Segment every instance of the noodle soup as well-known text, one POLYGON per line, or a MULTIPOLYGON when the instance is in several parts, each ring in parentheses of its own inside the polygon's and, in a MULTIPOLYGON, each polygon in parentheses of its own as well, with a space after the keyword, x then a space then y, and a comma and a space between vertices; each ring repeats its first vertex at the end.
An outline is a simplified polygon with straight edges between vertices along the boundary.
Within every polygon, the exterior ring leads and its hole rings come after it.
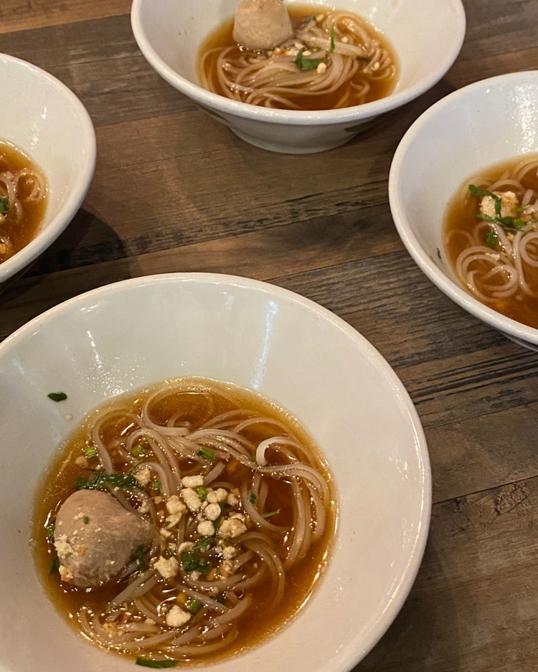
POLYGON ((287 10, 292 20, 293 36, 276 48, 261 50, 248 49, 238 44, 234 37, 234 20, 228 21, 207 38, 199 53, 199 78, 202 86, 211 91, 235 100, 261 106, 295 110, 326 110, 349 107, 374 101, 392 94, 398 79, 399 69, 396 54, 388 40, 367 21, 354 13, 328 9, 319 5, 305 6, 290 5, 287 10))
POLYGON ((445 220, 445 242, 447 253, 459 281, 475 298, 506 316, 538 329, 538 154, 515 159, 492 167, 467 180, 450 203, 445 220))
POLYGON ((336 509, 332 480, 325 461, 300 425, 284 411, 253 393, 213 381, 183 378, 116 400, 89 416, 60 452, 37 496, 34 535, 38 571, 49 595, 66 619, 93 643, 108 650, 137 659, 138 664, 174 664, 236 653, 253 645, 286 623, 307 601, 326 564, 335 529, 336 509))
POLYGON ((0 263, 4 262, 22 249, 34 238, 43 220, 46 207, 47 188, 45 180, 41 172, 24 153, 7 141, 0 141, 0 263))

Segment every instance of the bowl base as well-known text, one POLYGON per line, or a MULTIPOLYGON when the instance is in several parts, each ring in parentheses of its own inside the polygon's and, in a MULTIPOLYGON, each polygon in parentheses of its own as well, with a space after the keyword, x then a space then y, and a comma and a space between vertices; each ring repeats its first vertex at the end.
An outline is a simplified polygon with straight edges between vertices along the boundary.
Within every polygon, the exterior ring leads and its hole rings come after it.
POLYGON ((319 145, 314 145, 310 146, 304 145, 291 145, 288 141, 281 144, 274 141, 266 141, 258 137, 241 132, 231 128, 232 132, 238 137, 244 141, 261 149, 275 153, 290 154, 312 154, 324 152, 338 147, 345 144, 355 136, 352 135, 336 142, 326 143, 319 145))

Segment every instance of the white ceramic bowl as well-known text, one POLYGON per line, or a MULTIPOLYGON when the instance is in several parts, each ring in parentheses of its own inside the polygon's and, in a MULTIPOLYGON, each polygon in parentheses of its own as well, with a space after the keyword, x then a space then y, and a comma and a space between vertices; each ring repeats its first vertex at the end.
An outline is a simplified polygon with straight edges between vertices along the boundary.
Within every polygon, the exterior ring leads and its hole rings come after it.
MULTIPOLYGON (((386 34, 399 55, 401 68, 400 79, 393 94, 381 100, 351 108, 313 112, 273 110, 237 102, 209 92, 198 84, 196 61, 199 48, 210 32, 233 15, 237 0, 163 0, 134 0, 131 15, 134 35, 143 54, 155 70, 170 84, 197 104, 247 142, 268 150, 287 153, 310 153, 324 151, 345 143, 360 131, 365 123, 416 98, 438 82, 453 63, 461 48, 465 32, 465 15, 461 0, 339 0, 335 5, 340 9, 348 9, 365 17, 386 34)), ((333 6, 325 0, 315 0, 311 4, 333 6)))
POLYGON ((284 668, 300 672, 342 672, 350 670, 381 637, 404 602, 419 567, 427 536, 431 504, 430 471, 426 444, 417 414, 400 381, 375 349, 349 325, 317 304, 277 287, 247 279, 206 274, 174 274, 131 280, 95 290, 61 305, 40 316, 0 344, 0 379, 5 390, 0 407, 0 472, 5 476, 0 493, 0 595, 0 633, 9 646, 0 647, 0 672, 95 672, 133 671, 133 664, 98 650, 70 630, 46 598, 36 576, 28 544, 32 500, 37 483, 56 448, 86 412, 112 396, 170 377, 197 375, 228 381, 257 391, 277 401, 303 421, 325 454, 335 477, 340 507, 339 530, 327 572, 304 611, 276 636, 243 655, 214 665, 215 672, 273 672, 284 668), (57 405, 47 398, 47 393, 60 390, 68 393, 68 400, 57 405))
POLYGON ((0 285, 21 271, 51 245, 69 224, 84 199, 94 173, 96 149, 94 130, 89 115, 80 101, 65 85, 48 73, 29 63, 4 54, 0 54, 0 88, 2 99, 0 106, 0 139, 9 141, 29 155, 41 169, 47 180, 49 189, 48 204, 44 220, 35 238, 24 248, 8 260, 0 264, 0 285))
POLYGON ((538 152, 538 70, 499 76, 473 84, 451 94, 427 110, 412 126, 402 140, 394 156, 389 179, 389 196, 393 218, 402 241, 417 264, 435 285, 450 298, 470 313, 527 347, 538 348, 538 329, 526 326, 502 315, 481 303, 462 288, 454 273, 443 246, 443 222, 448 203, 465 179, 493 164, 516 157, 520 154, 538 152))

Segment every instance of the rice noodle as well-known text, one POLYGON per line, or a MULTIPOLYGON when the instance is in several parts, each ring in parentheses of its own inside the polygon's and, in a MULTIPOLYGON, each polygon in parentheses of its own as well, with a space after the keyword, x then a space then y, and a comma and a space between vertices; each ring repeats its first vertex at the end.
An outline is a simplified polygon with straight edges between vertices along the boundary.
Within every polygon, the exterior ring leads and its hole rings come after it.
MULTIPOLYGON (((6 153, 0 154, 0 196, 5 203, 0 214, 0 263, 6 260, 18 251, 26 240, 21 240, 21 231, 27 234, 25 230, 27 226, 31 229, 36 227, 36 222, 32 221, 34 217, 32 209, 46 197, 46 185, 40 174, 34 169, 25 167, 17 170, 10 170, 11 162, 7 155, 7 148, 6 153), (25 220, 25 214, 29 216, 25 220)), ((25 155, 17 157, 18 161, 25 155)), ((16 150, 10 149, 17 154, 16 150)))
POLYGON ((382 42, 381 37, 367 21, 352 13, 329 10, 318 20, 303 20, 293 38, 276 49, 263 52, 254 52, 241 49, 237 45, 213 48, 203 54, 199 67, 201 83, 205 88, 238 101, 268 107, 278 107, 286 109, 323 109, 325 96, 337 94, 336 104, 331 102, 331 108, 357 105, 370 101, 376 82, 394 82, 397 71, 395 58, 382 42), (299 50, 297 44, 315 67, 302 69, 296 61, 299 50))
MULTIPOLYGON (((136 553, 126 567, 118 594, 109 602, 112 612, 80 608, 78 617, 83 635, 105 648, 130 654, 144 652, 181 659, 202 656, 225 648, 239 636, 243 623, 261 606, 255 588, 268 584, 262 592, 263 614, 269 614, 283 599, 286 588, 286 570, 301 561, 325 534, 330 493, 323 470, 309 450, 283 422, 241 407, 218 414, 219 404, 215 400, 221 389, 204 383, 182 382, 157 388, 138 404, 139 413, 120 407, 99 414, 90 430, 103 469, 110 474, 124 470, 134 474, 148 467, 160 483, 158 494, 152 492, 150 484, 123 490, 111 486, 111 491, 125 508, 138 513, 140 501, 145 505, 143 515, 152 522, 156 547, 143 549, 148 569, 138 570, 142 558, 136 553), (192 543, 206 539, 198 529, 204 514, 197 516, 184 509, 167 530, 168 515, 179 500, 168 498, 175 493, 184 498, 182 476, 202 476, 204 485, 198 497, 220 496, 221 519, 235 512, 248 530, 233 538, 216 537, 200 552, 192 543), (192 611, 187 622, 177 628, 168 614, 178 608, 192 611), (281 503, 285 507, 283 517, 287 525, 278 525, 264 515, 281 503), (193 389, 195 394, 184 404, 193 406, 201 423, 176 409, 174 399, 180 406, 193 389), (211 569, 196 569, 196 553, 205 553, 211 569), (176 558, 169 577, 163 570, 170 557, 176 558), (218 489, 226 489, 223 501, 218 489), (215 417, 205 417, 209 408, 215 417), (191 542, 180 550, 183 541, 191 542), (277 485, 274 479, 285 479, 277 485)), ((534 238, 529 241, 529 255, 534 255, 534 238)), ((225 409, 231 403, 224 389, 225 409)))
MULTIPOLYGON (((531 187, 531 180, 538 185, 538 158, 526 157, 495 179, 481 176, 470 179, 469 183, 480 185, 484 189, 500 194, 508 190, 517 196, 521 212, 518 216, 522 223, 519 230, 507 228, 499 223, 480 220, 478 216, 472 233, 462 229, 452 229, 447 236, 447 245, 453 245, 456 239, 472 243, 463 247, 455 259, 455 271, 462 284, 477 298, 483 302, 498 307, 500 303, 508 300, 521 301, 538 298, 538 276, 535 269, 538 269, 538 212, 533 209, 538 197, 538 188, 531 187), (491 233, 495 242, 493 249, 484 242, 491 233)), ((468 186, 462 193, 465 202, 469 202, 468 186)), ((478 208, 479 203, 475 202, 473 207, 478 208)))

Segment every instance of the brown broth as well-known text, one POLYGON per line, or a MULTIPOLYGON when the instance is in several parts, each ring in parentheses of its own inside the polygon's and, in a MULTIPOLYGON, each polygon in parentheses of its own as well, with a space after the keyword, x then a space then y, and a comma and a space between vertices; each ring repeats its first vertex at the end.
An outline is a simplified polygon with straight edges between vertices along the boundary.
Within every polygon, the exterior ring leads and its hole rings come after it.
MULTIPOLYGON (((457 231, 472 233, 477 225, 478 200, 469 195, 468 187, 470 183, 479 186, 493 184, 506 174, 510 177, 513 170, 525 157, 519 157, 497 164, 466 180, 449 203, 445 216, 444 235, 446 253, 455 271, 458 256, 470 245, 462 235, 449 235, 457 231)), ((500 313, 521 323, 538 329, 538 299, 525 295, 519 290, 514 296, 504 299, 490 300, 486 304, 500 313)), ((521 182, 523 189, 534 189, 538 195, 538 176, 535 171, 530 171, 521 182)), ((526 278, 531 286, 538 288, 538 269, 526 268, 526 278)), ((480 244, 486 245, 486 239, 487 227, 480 233, 480 244)), ((510 185, 494 190, 500 192, 513 191, 514 187, 510 185)), ((531 154, 527 159, 533 159, 531 154)))
MULTIPOLYGON (((36 235, 43 220, 47 204, 46 193, 45 197, 35 202, 24 201, 23 206, 23 215, 17 222, 12 213, 8 211, 8 215, 5 221, 0 223, 0 263, 14 255, 31 242, 36 235)), ((7 171, 14 173, 19 170, 27 169, 39 174, 45 185, 45 181, 41 172, 28 156, 9 142, 0 140, 0 173, 7 171)), ((23 199, 25 186, 23 183, 19 189, 19 196, 22 188, 23 199)))
MULTIPOLYGON (((386 97, 392 93, 398 81, 399 75, 398 59, 395 51, 387 38, 371 24, 369 24, 369 34, 379 41, 382 47, 388 51, 396 68, 394 76, 387 80, 368 80, 371 87, 365 102, 372 102, 386 97)), ((234 40, 233 35, 234 20, 230 19, 226 21, 208 36, 200 48, 198 59, 198 67, 200 72, 202 56, 214 48, 236 47, 235 53, 239 54, 241 50, 234 40)), ((305 96, 297 95, 292 98, 293 102, 297 104, 301 110, 329 110, 339 108, 338 102, 350 85, 346 85, 329 94, 316 96, 305 96)), ((298 25, 304 21, 306 17, 314 16, 327 9, 318 5, 294 5, 288 5, 288 10, 294 25, 298 25)), ((215 85, 215 92, 225 97, 229 97, 226 90, 221 85, 215 85)), ((208 60, 208 71, 216 67, 215 60, 208 60)), ((283 106, 275 105, 275 107, 287 109, 283 106)))
MULTIPOLYGON (((254 646, 281 628, 303 607, 311 595, 327 563, 335 533, 337 508, 332 479, 326 463, 313 441, 295 419, 273 403, 256 394, 239 388, 221 385, 236 405, 276 419, 286 424, 301 443, 310 449, 311 461, 324 475, 331 488, 331 505, 328 511, 328 523, 323 538, 312 546, 306 558, 286 572, 286 592, 283 602, 268 615, 264 608, 272 599, 271 582, 263 583, 251 591, 255 599, 256 609, 248 611, 239 623, 239 637, 228 649, 196 659, 202 663, 236 654, 254 646)), ((89 444, 89 429, 96 412, 88 417, 59 450, 36 494, 34 509, 32 539, 38 574, 47 594, 59 612, 71 626, 80 632, 76 617, 77 612, 84 604, 100 612, 126 584, 113 583, 112 587, 106 587, 90 592, 61 583, 57 574, 50 572, 54 556, 53 546, 47 537, 45 527, 54 517, 61 503, 73 492, 76 478, 88 476, 88 472, 75 464, 76 458, 82 455, 89 444)), ((265 508, 272 510, 280 509, 281 513, 271 520, 278 525, 291 525, 292 521, 289 503, 289 490, 284 483, 276 481, 265 508)), ((120 397, 100 408, 99 413, 104 408, 128 407, 136 413, 154 388, 148 388, 135 394, 120 397)), ((207 415, 195 400, 190 408, 188 403, 182 405, 186 417, 197 427, 207 420, 207 415)), ((154 417, 164 419, 177 410, 177 405, 169 409, 162 403, 154 409, 154 417)), ((212 416, 225 412, 235 406, 216 396, 217 403, 212 416)), ((261 440, 269 434, 259 429, 251 432, 250 438, 261 440)), ((119 435, 126 425, 112 427, 110 435, 104 439, 119 435)), ((232 481, 235 475, 226 471, 221 478, 232 481)), ((133 654, 128 652, 127 657, 133 658, 133 654)))

